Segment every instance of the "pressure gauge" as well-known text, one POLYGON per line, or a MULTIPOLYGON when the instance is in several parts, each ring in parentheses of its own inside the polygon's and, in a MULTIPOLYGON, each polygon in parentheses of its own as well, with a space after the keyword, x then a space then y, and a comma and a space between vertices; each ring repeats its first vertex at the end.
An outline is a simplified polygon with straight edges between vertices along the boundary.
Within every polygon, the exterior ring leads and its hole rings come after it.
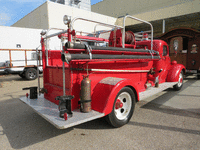
POLYGON ((66 14, 63 18, 63 21, 65 25, 66 25, 70 24, 71 20, 71 17, 67 15, 66 14))

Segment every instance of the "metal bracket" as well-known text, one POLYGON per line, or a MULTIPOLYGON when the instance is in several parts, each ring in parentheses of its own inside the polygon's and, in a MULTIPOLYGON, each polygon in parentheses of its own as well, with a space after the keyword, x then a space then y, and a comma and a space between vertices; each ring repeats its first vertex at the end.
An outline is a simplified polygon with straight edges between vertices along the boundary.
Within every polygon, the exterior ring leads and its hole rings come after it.
POLYGON ((155 79, 155 87, 159 87, 159 77, 158 75, 155 79))
POLYGON ((41 88, 39 92, 40 93, 45 94, 43 93, 48 93, 47 89, 43 88, 41 88))
POLYGON ((73 114, 71 110, 71 101, 74 97, 75 96, 67 95, 65 96, 57 96, 55 99, 55 100, 59 100, 59 108, 60 114, 58 115, 62 118, 64 118, 64 114, 67 113, 71 118, 73 114))
POLYGON ((149 52, 151 54, 152 60, 154 58, 153 53, 152 49, 151 51, 150 49, 149 52))
POLYGON ((21 89, 24 90, 29 90, 30 88, 30 99, 37 99, 38 98, 38 94, 37 89, 39 87, 28 87, 26 88, 21 89))
POLYGON ((92 49, 89 45, 85 44, 86 47, 90 57, 91 60, 92 58, 92 52, 91 54, 92 50, 92 49))

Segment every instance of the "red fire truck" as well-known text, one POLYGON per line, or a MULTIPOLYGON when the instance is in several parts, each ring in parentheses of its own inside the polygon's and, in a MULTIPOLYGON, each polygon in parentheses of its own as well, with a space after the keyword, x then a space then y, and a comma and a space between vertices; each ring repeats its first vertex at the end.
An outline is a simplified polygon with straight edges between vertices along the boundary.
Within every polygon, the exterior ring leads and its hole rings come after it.
POLYGON ((169 55, 169 48, 166 42, 159 40, 153 40, 153 28, 150 23, 131 16, 124 16, 124 27, 106 24, 81 18, 75 18, 72 20, 66 15, 64 19, 65 24, 68 25, 68 29, 54 34, 48 35, 48 31, 41 33, 41 39, 43 63, 43 87, 34 87, 24 88, 24 90, 30 89, 30 93, 20 99, 35 110, 39 114, 59 129, 64 129, 70 127, 92 120, 103 117, 114 127, 120 127, 129 122, 133 114, 136 102, 151 96, 172 86, 176 90, 180 90, 183 85, 183 75, 185 72, 185 67, 175 61, 171 62, 169 55), (99 25, 103 25, 107 27, 115 27, 110 32, 109 40, 103 38, 78 35, 76 31, 73 29, 73 25, 76 20, 90 21, 99 25), (151 40, 147 39, 148 34, 144 33, 144 40, 136 41, 134 33, 130 31, 125 31, 125 21, 127 17, 150 24, 151 30, 151 40), (45 46, 50 37, 57 36, 62 40, 63 51, 48 51, 45 46), (104 43, 109 42, 107 47, 98 46, 99 43, 104 43), (88 42, 94 42, 94 45, 88 45, 88 42))

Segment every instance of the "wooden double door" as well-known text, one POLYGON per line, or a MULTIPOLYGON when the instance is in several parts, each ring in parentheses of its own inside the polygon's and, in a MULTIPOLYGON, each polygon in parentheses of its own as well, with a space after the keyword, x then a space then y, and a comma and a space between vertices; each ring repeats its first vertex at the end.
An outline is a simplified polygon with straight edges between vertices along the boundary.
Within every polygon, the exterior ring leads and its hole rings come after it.
POLYGON ((200 32, 194 29, 186 28, 177 28, 179 29, 174 29, 170 31, 163 34, 160 38, 165 41, 169 44, 169 51, 170 57, 172 61, 176 59, 177 63, 182 64, 188 69, 186 70, 199 70, 200 72, 200 32))

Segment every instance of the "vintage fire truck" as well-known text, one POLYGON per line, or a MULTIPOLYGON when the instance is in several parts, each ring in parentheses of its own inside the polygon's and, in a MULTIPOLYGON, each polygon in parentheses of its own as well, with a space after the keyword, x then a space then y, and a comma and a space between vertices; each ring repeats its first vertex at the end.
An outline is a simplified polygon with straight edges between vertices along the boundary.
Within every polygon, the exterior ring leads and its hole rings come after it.
POLYGON ((124 22, 123 27, 114 25, 107 24, 81 18, 75 18, 72 20, 67 16, 64 17, 64 23, 68 25, 68 29, 54 34, 48 35, 48 31, 42 32, 41 37, 43 64, 43 88, 38 83, 38 87, 32 87, 24 88, 24 90, 30 89, 30 93, 20 99, 35 110, 39 114, 48 121, 60 129, 64 129, 92 120, 103 117, 114 127, 120 127, 129 122, 133 114, 136 102, 160 92, 172 86, 176 90, 180 90, 183 85, 183 76, 185 72, 185 67, 175 61, 171 62, 169 55, 169 49, 167 43, 161 40, 153 40, 153 26, 148 22, 128 15, 124 17, 124 22), (74 22, 77 20, 90 21, 99 25, 113 28, 110 32, 109 40, 95 36, 76 35, 78 34, 73 28, 74 22), (126 18, 131 18, 149 24, 151 28, 151 40, 147 40, 148 36, 145 32, 143 40, 136 42, 134 33, 130 31, 125 31, 125 22, 126 18), (63 51, 48 51, 47 45, 48 39, 57 35, 61 40, 63 47, 63 51), (109 46, 98 46, 100 43, 108 43, 109 46), (95 43, 90 46, 87 41, 95 43))

